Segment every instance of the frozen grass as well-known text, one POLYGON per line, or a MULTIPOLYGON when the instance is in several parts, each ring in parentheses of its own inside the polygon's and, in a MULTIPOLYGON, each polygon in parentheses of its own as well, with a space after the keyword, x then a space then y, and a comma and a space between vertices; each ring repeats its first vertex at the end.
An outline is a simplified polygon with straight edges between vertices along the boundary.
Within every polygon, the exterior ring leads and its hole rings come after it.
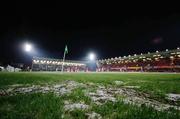
POLYGON ((47 95, 39 94, 32 94, 28 95, 24 94, 25 95, 9 96, 1 97, 0 100, 0 105, 1 103, 0 110, 0 118, 3 119, 35 119, 33 118, 40 119, 50 119, 54 118, 59 119, 63 112, 63 103, 62 99, 57 97, 52 94, 45 94, 47 95))
MULTIPOLYGON (((87 118, 86 113, 91 112, 95 112, 100 114, 104 118, 119 118, 128 119, 132 118, 143 119, 151 119, 155 118, 164 119, 175 119, 180 118, 179 112, 175 110, 168 112, 160 112, 150 108, 144 106, 140 107, 134 106, 128 104, 124 104, 121 100, 115 103, 109 102, 105 104, 100 106, 93 104, 89 98, 85 96, 83 90, 87 88, 78 88, 73 91, 70 95, 66 95, 58 97, 51 93, 43 94, 40 93, 36 94, 24 94, 13 96, 0 96, 0 119, 31 119, 33 118, 40 119, 69 118, 87 118), (66 111, 65 112, 63 108, 65 99, 73 102, 82 102, 88 105, 90 105, 90 109, 82 111, 83 110, 66 111)), ((112 86, 119 87, 114 85, 114 81, 119 80, 124 82, 123 86, 124 85, 131 85, 140 86, 140 89, 135 89, 150 94, 151 98, 164 102, 168 103, 164 96, 168 93, 180 93, 180 74, 167 74, 145 73, 65 73, 63 74, 59 73, 0 73, 0 89, 6 88, 10 85, 19 84, 28 85, 32 85, 36 84, 43 85, 52 84, 61 82, 65 80, 74 80, 79 82, 86 83, 92 82, 97 85, 112 86)))

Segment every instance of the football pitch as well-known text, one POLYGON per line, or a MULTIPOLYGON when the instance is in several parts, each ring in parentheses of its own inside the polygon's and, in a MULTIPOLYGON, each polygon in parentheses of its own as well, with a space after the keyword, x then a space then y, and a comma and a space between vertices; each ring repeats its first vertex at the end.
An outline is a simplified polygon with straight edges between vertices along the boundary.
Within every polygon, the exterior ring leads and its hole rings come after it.
POLYGON ((57 119, 61 118, 68 119, 80 119, 114 119, 122 119, 176 119, 180 118, 180 74, 172 73, 102 73, 64 73, 58 72, 54 73, 46 72, 30 72, 8 73, 2 72, 0 75, 0 119, 57 119))

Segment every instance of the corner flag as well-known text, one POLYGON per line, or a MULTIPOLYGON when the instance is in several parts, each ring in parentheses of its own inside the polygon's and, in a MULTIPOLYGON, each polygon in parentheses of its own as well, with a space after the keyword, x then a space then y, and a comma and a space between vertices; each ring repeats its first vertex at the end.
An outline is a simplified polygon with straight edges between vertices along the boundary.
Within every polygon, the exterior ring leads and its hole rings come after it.
POLYGON ((65 47, 63 59, 62 68, 61 70, 63 73, 64 67, 65 55, 68 54, 68 50, 67 45, 65 47))
POLYGON ((66 44, 64 53, 67 54, 68 54, 68 49, 66 44))

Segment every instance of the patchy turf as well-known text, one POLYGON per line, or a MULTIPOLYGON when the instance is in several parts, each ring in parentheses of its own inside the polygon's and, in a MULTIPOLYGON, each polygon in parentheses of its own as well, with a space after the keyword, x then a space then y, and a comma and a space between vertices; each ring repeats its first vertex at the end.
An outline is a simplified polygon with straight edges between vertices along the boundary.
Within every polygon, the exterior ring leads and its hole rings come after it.
POLYGON ((0 119, 11 118, 35 118, 39 119, 44 118, 50 119, 55 118, 120 118, 127 118, 125 119, 134 118, 141 118, 146 119, 152 118, 173 119, 180 117, 178 108, 180 108, 179 98, 175 101, 167 99, 167 94, 180 94, 180 74, 169 74, 147 73, 63 73, 65 74, 57 73, 26 73, 0 73, 0 119), (152 105, 153 104, 157 105, 157 104, 162 106, 163 104, 173 106, 173 108, 168 108, 168 110, 163 110, 159 111, 155 108, 147 105, 152 105), (138 104, 141 100, 142 104, 138 104), (135 97, 138 100, 134 100, 135 97), (144 99, 147 102, 143 102, 144 99))

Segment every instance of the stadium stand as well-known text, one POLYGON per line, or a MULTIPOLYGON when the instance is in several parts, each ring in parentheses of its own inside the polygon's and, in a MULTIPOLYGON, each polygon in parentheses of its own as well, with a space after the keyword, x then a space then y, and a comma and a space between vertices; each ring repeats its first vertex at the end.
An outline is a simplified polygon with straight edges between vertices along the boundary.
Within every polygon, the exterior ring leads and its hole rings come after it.
MULTIPOLYGON (((32 71, 61 71, 62 67, 63 61, 62 59, 58 59, 46 58, 37 57, 33 57, 32 62, 32 71)), ((64 63, 64 68, 63 68, 65 72, 80 72, 84 71, 83 72, 87 71, 87 68, 85 62, 81 61, 75 61, 69 60, 65 60, 64 63)))
POLYGON ((97 70, 98 72, 111 71, 117 71, 124 72, 128 71, 128 72, 132 71, 145 72, 180 72, 180 49, 178 48, 174 50, 169 50, 163 51, 161 52, 157 51, 153 53, 142 54, 142 53, 139 55, 134 54, 133 56, 129 55, 128 56, 111 58, 109 59, 97 60, 97 70))

